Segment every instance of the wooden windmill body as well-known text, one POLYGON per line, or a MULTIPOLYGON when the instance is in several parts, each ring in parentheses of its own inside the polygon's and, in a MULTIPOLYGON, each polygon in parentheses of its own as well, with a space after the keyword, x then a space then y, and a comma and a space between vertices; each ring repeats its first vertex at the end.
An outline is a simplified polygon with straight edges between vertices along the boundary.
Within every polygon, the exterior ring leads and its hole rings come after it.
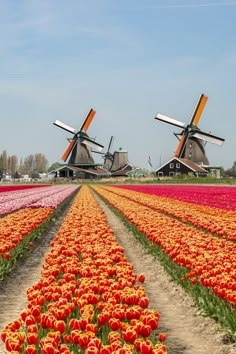
POLYGON ((114 152, 113 161, 113 162, 111 166, 111 172, 114 172, 122 168, 127 165, 128 165, 128 152, 125 150, 120 149, 120 150, 114 152))
POLYGON ((96 112, 92 108, 88 114, 79 130, 77 130, 57 120, 53 124, 73 134, 73 138, 69 139, 69 144, 67 148, 61 158, 65 162, 69 158, 68 165, 71 165, 81 167, 87 167, 96 166, 92 154, 92 149, 100 151, 103 149, 103 145, 99 144, 92 139, 91 140, 87 134, 87 131, 91 123, 96 112))
POLYGON ((166 116, 159 113, 154 118, 166 123, 170 124, 182 129, 182 132, 179 134, 174 134, 178 137, 179 135, 179 142, 175 151, 174 157, 181 158, 185 158, 194 162, 199 165, 210 165, 206 154, 205 147, 205 143, 208 142, 213 143, 219 145, 223 145, 224 139, 202 131, 198 128, 198 124, 203 110, 207 101, 207 97, 202 93, 199 100, 195 110, 189 124, 186 124, 166 116))
POLYGON ((96 153, 103 155, 104 161, 103 168, 111 173, 117 171, 121 169, 129 163, 128 160, 128 153, 127 151, 120 148, 119 150, 115 151, 112 153, 111 151, 112 145, 114 141, 114 136, 111 136, 109 143, 108 148, 106 152, 92 151, 96 153))

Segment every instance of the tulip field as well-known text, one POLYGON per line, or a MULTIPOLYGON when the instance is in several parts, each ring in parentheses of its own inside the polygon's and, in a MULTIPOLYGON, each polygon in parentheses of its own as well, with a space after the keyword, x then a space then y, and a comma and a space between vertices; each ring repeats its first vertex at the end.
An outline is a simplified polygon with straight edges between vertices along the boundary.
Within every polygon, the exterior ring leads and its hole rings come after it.
MULTIPOLYGON (((134 274, 133 268, 124 255, 124 249, 118 245, 103 213, 97 204, 89 188, 84 186, 80 190, 76 196, 71 207, 51 245, 50 252, 46 254, 41 273, 41 277, 27 292, 28 306, 14 321, 7 324, 1 333, 1 338, 5 345, 6 351, 10 353, 129 353, 137 352, 146 353, 168 353, 163 343, 166 334, 157 331, 159 314, 156 310, 148 308, 149 300, 142 284, 144 280, 144 274, 134 274)), ((11 226, 12 234, 17 227, 17 235, 13 238, 9 235, 1 242, 9 247, 2 250, 2 261, 4 266, 12 257, 16 256, 15 251, 26 238, 29 245, 31 241, 26 233, 20 234, 21 226, 13 219, 9 219, 7 225, 11 226)), ((26 217, 29 211, 45 211, 49 217, 58 203, 58 198, 53 198, 54 193, 47 199, 46 195, 33 203, 29 201, 29 207, 25 207, 3 217, 1 222, 23 211, 23 220, 28 224, 26 217)), ((40 221, 32 215, 30 219, 36 229, 46 216, 42 216, 40 221)))
POLYGON ((205 189, 203 202, 199 197, 196 187, 192 187, 192 191, 196 192, 194 203, 190 203, 191 187, 188 187, 189 193, 184 193, 184 188, 175 187, 175 198, 173 198, 174 188, 170 185, 170 193, 171 197, 167 197, 168 193, 168 187, 134 186, 125 186, 107 187, 97 186, 93 189, 119 212, 129 223, 133 225, 140 241, 150 247, 157 256, 174 279, 182 285, 191 294, 195 301, 203 310, 205 314, 211 316, 229 330, 232 335, 236 338, 236 220, 235 201, 232 197, 232 193, 235 197, 236 189, 226 189, 224 197, 226 208, 225 210, 221 195, 216 188, 205 189), (212 192, 215 196, 214 207, 208 206, 207 199, 211 205, 213 199, 212 192), (226 200, 226 190, 228 194, 229 201, 226 200), (216 208, 216 200, 220 201, 216 208))
POLYGON ((102 199, 117 216, 128 228, 147 251, 159 260, 172 279, 190 294, 202 315, 211 317, 219 323, 234 341, 236 337, 236 187, 220 187, 144 185, 122 185, 110 186, 98 184, 80 186, 74 185, 26 186, 0 188, 0 279, 2 283, 18 264, 16 260, 30 254, 36 239, 44 236, 44 232, 66 203, 71 200, 68 212, 50 244, 50 249, 44 256, 41 275, 27 291, 27 305, 15 320, 9 322, 1 331, 1 339, 4 344, 6 353, 47 354, 123 354, 127 353, 160 354, 169 353, 165 332, 159 331, 160 311, 150 306, 150 301, 145 288, 145 273, 135 273, 134 268, 125 255, 125 250, 118 242, 105 214, 99 205, 96 198, 102 199))

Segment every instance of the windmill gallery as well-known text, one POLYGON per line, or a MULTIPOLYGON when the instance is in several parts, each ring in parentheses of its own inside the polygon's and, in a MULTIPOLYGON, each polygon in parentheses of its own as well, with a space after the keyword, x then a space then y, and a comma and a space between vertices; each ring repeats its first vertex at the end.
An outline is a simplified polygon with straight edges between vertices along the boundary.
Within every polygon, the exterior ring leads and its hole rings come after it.
MULTIPOLYGON (((53 124, 62 129, 72 134, 72 137, 68 138, 69 144, 61 158, 65 164, 54 172, 56 177, 87 179, 112 177, 131 176, 137 168, 130 165, 128 159, 128 151, 121 149, 117 151, 111 152, 114 136, 111 136, 106 153, 102 151, 104 146, 88 136, 88 129, 96 113, 92 108, 79 129, 73 128, 60 121, 56 120, 53 124), (93 153, 101 155, 104 160, 103 164, 94 163, 93 153)), ((211 166, 207 157, 205 147, 206 141, 218 145, 223 145, 224 139, 201 130, 198 126, 203 110, 207 101, 207 97, 203 93, 200 97, 189 123, 187 124, 159 113, 154 118, 162 122, 181 128, 182 132, 173 134, 178 138, 178 144, 176 149, 172 158, 155 171, 156 177, 170 177, 185 174, 199 176, 207 176, 215 167, 211 166)))

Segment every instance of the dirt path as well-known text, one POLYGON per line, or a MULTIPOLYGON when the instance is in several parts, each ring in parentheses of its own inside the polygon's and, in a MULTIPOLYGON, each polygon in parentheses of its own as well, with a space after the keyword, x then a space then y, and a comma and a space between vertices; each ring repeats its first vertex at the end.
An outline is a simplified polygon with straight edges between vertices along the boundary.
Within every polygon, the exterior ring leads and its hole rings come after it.
MULTIPOLYGON (((217 328, 216 324, 212 321, 201 317, 195 317, 195 309, 191 301, 186 295, 181 288, 177 287, 166 274, 160 264, 141 247, 124 225, 105 204, 100 199, 96 197, 101 207, 107 216, 108 221, 111 227, 115 232, 118 242, 124 247, 126 255, 130 263, 134 264, 134 269, 136 273, 144 273, 146 278, 144 285, 148 296, 150 300, 150 307, 154 308, 160 312, 160 320, 159 329, 167 334, 167 343, 170 354, 231 354, 236 353, 236 346, 231 344, 223 344, 224 334, 216 332, 217 328)), ((48 253, 50 242, 54 237, 68 210, 68 207, 61 216, 55 222, 48 233, 41 239, 37 241, 32 253, 29 257, 18 263, 17 267, 7 279, 0 282, 0 332, 5 325, 18 317, 20 313, 27 305, 26 294, 27 288, 31 287, 40 277, 40 273, 45 253, 48 253)), ((0 340, 0 354, 6 353, 2 342, 0 340)))
POLYGON ((144 286, 150 301, 150 307, 156 309, 160 314, 159 330, 164 331, 167 335, 166 346, 167 344, 169 354, 231 354, 236 353, 236 345, 228 344, 224 344, 224 334, 217 332, 218 327, 214 321, 204 318, 200 316, 196 317, 196 309, 192 301, 182 288, 176 285, 170 278, 156 259, 145 251, 143 247, 136 241, 132 234, 100 198, 96 197, 99 204, 106 214, 109 224, 114 231, 118 242, 125 250, 125 254, 131 264, 133 264, 135 273, 145 273, 145 281, 144 286))

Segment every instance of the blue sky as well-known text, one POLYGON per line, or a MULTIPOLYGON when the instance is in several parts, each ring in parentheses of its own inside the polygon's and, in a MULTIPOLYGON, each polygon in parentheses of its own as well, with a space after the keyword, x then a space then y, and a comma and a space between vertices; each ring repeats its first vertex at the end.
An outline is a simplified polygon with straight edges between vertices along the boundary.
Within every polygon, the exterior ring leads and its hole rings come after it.
MULTIPOLYGON (((45 154, 50 164, 59 160, 67 145, 68 134, 52 124, 57 119, 75 128, 79 128, 91 107, 97 111, 88 131, 88 135, 107 147, 110 137, 114 136, 113 150, 121 148, 128 150, 129 163, 146 168, 149 155, 155 168, 172 157, 178 142, 172 132, 180 132, 176 128, 153 119, 158 111, 188 124, 201 92, 209 97, 199 124, 202 130, 226 138, 222 147, 208 143, 206 149, 210 163, 230 168, 236 159, 236 40, 236 0, 67 0, 0 0, 0 109, 1 113, 0 152, 6 150, 9 155, 16 154, 19 159, 38 152, 45 154)), ((96 162, 101 162, 99 156, 95 155, 96 162)))

